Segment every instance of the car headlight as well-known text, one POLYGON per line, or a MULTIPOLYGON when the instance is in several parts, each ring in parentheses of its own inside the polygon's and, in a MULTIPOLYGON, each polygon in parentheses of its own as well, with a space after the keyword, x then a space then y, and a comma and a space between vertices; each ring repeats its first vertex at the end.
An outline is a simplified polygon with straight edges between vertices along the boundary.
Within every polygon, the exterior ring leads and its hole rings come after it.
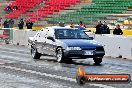
POLYGON ((79 47, 67 47, 66 51, 67 50, 81 50, 81 48, 79 47))

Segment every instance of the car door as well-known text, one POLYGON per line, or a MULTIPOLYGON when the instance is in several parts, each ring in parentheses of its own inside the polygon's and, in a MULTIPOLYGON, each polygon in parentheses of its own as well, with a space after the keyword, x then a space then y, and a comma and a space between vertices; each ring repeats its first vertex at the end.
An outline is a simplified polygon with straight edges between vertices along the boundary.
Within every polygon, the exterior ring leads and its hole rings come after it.
POLYGON ((33 45, 37 50, 39 53, 42 53, 42 49, 41 51, 42 45, 41 32, 38 32, 34 37, 33 41, 33 45))
POLYGON ((40 35, 41 39, 41 43, 42 41, 41 46, 41 53, 43 54, 47 54, 46 47, 46 38, 48 29, 46 28, 44 29, 42 29, 41 32, 41 37, 40 35))
POLYGON ((46 48, 46 52, 48 55, 55 56, 55 52, 56 42, 50 39, 47 39, 47 37, 53 37, 55 40, 54 31, 53 29, 48 29, 46 37, 46 42, 44 47, 46 48))

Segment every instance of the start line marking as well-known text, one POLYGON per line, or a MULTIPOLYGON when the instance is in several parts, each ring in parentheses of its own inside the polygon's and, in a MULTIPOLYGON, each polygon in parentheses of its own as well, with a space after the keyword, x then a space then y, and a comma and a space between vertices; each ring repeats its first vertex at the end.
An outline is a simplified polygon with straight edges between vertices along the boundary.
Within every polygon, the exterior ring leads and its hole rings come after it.
MULTIPOLYGON (((54 75, 45 73, 38 72, 36 71, 30 70, 19 68, 14 67, 10 66, 6 66, 2 65, 3 66, 0 66, 1 67, 14 70, 18 71, 22 71, 25 72, 39 75, 48 77, 53 78, 59 79, 72 82, 76 82, 76 79, 66 77, 54 75)), ((91 86, 95 86, 103 88, 116 88, 114 87, 101 84, 88 84, 91 86)))

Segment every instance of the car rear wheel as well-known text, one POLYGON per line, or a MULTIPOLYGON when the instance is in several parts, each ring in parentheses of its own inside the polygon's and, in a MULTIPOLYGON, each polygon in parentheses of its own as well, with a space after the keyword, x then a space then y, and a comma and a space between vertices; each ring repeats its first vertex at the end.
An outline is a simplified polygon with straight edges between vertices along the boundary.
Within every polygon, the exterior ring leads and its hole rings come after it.
POLYGON ((100 65, 102 61, 102 57, 97 58, 96 56, 94 59, 93 57, 93 59, 95 63, 95 65, 100 65))
POLYGON ((40 59, 41 55, 41 54, 37 52, 37 49, 34 49, 32 46, 31 48, 31 55, 33 59, 40 59))
POLYGON ((60 46, 58 49, 57 47, 56 54, 57 62, 61 63, 62 62, 64 61, 64 57, 62 48, 60 46))

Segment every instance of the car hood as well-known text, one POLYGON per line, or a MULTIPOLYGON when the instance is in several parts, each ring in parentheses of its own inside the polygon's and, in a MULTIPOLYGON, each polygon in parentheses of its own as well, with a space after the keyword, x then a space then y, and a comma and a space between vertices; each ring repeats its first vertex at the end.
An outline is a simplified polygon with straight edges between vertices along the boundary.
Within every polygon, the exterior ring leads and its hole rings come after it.
POLYGON ((87 48, 91 48, 102 47, 102 45, 101 45, 97 42, 94 40, 80 39, 60 39, 60 41, 67 45, 69 47, 74 47, 87 48))

